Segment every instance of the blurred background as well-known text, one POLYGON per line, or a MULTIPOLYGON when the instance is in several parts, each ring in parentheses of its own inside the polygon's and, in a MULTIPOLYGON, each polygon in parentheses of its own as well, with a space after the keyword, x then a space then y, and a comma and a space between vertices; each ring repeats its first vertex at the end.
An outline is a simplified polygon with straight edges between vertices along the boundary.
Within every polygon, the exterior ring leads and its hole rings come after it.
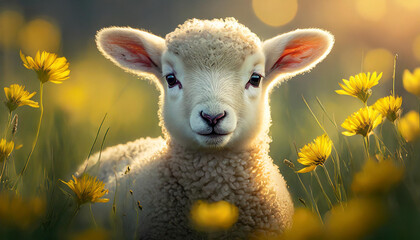
MULTIPOLYGON (((374 87, 369 104, 389 94, 392 89, 392 79, 394 56, 398 55, 395 78, 396 93, 403 97, 403 114, 418 107, 416 98, 403 90, 401 80, 403 70, 420 67, 420 0, 325 0, 321 1, 301 0, 176 0, 131 1, 127 0, 55 1, 12 0, 0 2, 0 88, 6 87, 13 83, 24 84, 29 91, 38 91, 38 81, 34 73, 24 68, 19 57, 19 50, 33 57, 37 50, 46 50, 67 58, 70 63, 71 77, 61 85, 45 84, 45 114, 37 149, 30 164, 27 179, 37 186, 37 175, 45 174, 42 166, 51 166, 56 177, 68 180, 72 173, 88 154, 102 118, 108 114, 103 128, 111 127, 104 146, 110 146, 147 136, 156 137, 161 135, 157 115, 158 91, 150 82, 124 72, 102 56, 96 48, 94 38, 97 30, 110 26, 129 26, 146 30, 163 37, 189 18, 211 19, 215 18, 234 17, 249 28, 264 40, 298 28, 320 28, 330 31, 335 37, 335 45, 330 55, 310 73, 298 76, 274 90, 271 99, 273 123, 271 130, 272 139, 271 154, 290 186, 290 190, 296 201, 302 193, 295 174, 281 163, 286 158, 296 163, 295 143, 298 149, 322 133, 302 100, 303 95, 329 131, 333 141, 337 142, 341 135, 329 122, 316 101, 317 96, 339 126, 347 116, 362 107, 357 99, 336 94, 334 90, 339 89, 338 82, 362 71, 376 71, 384 73, 380 85, 374 87)), ((16 144, 23 144, 24 148, 16 151, 14 156, 18 170, 22 166, 34 136, 39 114, 37 108, 18 108, 19 122, 16 144)), ((349 137, 350 146, 361 150, 352 153, 355 160, 363 157, 361 136, 349 137)), ((0 126, 4 126, 7 120, 7 108, 0 103, 0 126)), ((340 146, 340 151, 345 153, 344 147, 340 146)), ((98 137, 102 140, 104 130, 98 137)), ((355 169, 360 168, 356 160, 355 169)), ((99 150, 99 143, 94 150, 99 150)))

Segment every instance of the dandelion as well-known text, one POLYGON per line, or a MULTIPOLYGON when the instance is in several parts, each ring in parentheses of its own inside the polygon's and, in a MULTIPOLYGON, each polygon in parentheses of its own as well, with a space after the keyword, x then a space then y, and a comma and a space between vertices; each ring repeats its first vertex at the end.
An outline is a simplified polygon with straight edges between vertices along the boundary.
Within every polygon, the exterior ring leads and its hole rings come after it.
POLYGON ((11 112, 18 108, 18 107, 27 105, 28 106, 32 107, 37 108, 39 107, 38 103, 32 100, 30 100, 36 93, 37 92, 30 93, 26 91, 24 86, 21 86, 17 84, 11 84, 9 88, 5 86, 4 90, 6 97, 7 101, 5 101, 5 103, 9 110, 11 112))
POLYGON ((102 197, 109 192, 104 187, 104 183, 96 178, 85 174, 77 179, 73 174, 73 179, 68 182, 61 181, 69 187, 76 195, 76 200, 79 206, 85 203, 106 202, 110 200, 102 197))
POLYGON ((317 216, 309 210, 305 208, 297 208, 294 213, 293 218, 293 224, 291 228, 286 229, 282 236, 278 239, 283 240, 283 239, 288 240, 292 239, 294 240, 317 239, 322 239, 323 232, 323 228, 322 224, 317 216))
MULTIPOLYGON (((37 74, 38 78, 40 81, 40 103, 39 101, 40 109, 40 116, 34 141, 33 141, 31 150, 26 160, 25 164, 23 168, 20 172, 18 177, 20 178, 24 173, 28 166, 31 157, 33 153, 37 143, 41 126, 44 111, 43 106, 43 84, 49 81, 58 84, 69 78, 70 71, 68 68, 69 64, 66 58, 64 57, 57 58, 57 54, 49 53, 44 51, 40 54, 39 50, 36 54, 35 59, 29 56, 25 56, 21 51, 20 56, 23 63, 26 68, 34 70, 37 74)), ((20 181, 16 181, 17 184, 20 181)))
POLYGON ((45 201, 40 198, 36 198, 22 199, 21 197, 3 192, 4 193, 0 193, 0 223, 2 227, 17 229, 22 230, 29 230, 34 228, 38 225, 35 224, 40 221, 45 212, 45 201))
POLYGON ((191 220, 194 225, 198 230, 209 231, 213 231, 226 230, 233 226, 233 224, 237 221, 238 217, 238 208, 234 205, 226 201, 220 201, 212 203, 208 203, 201 200, 197 200, 193 205, 190 212, 191 220))
POLYGON ((382 116, 379 111, 370 107, 365 107, 360 109, 354 113, 345 120, 341 126, 347 130, 341 133, 347 136, 352 136, 358 134, 364 137, 368 136, 372 133, 373 129, 377 127, 382 121, 382 116))
POLYGON ((403 74, 403 85, 406 91, 415 95, 418 97, 420 97, 420 68, 416 68, 412 73, 408 70, 406 69, 403 74))
POLYGON ((7 142, 6 139, 1 139, 0 142, 0 161, 2 161, 9 157, 12 152, 14 148, 14 143, 13 141, 7 142))
POLYGON ((70 70, 68 69, 69 65, 66 58, 62 57, 58 58, 56 54, 43 51, 41 54, 39 50, 36 54, 35 59, 29 56, 25 56, 21 51, 20 56, 26 68, 34 70, 37 74, 38 78, 41 82, 41 83, 50 82, 58 84, 62 83, 65 80, 69 78, 70 70))
POLYGON ((370 159, 365 163, 361 171, 355 174, 351 188, 354 193, 364 194, 368 194, 385 193, 387 192, 401 181, 405 170, 401 167, 396 166, 390 158, 378 162, 374 160, 370 159))
POLYGON ((316 138, 313 142, 308 144, 301 148, 298 154, 299 157, 298 162, 304 165, 309 166, 297 171, 300 173, 304 173, 309 172, 315 169, 319 165, 323 165, 326 160, 330 156, 332 148, 332 142, 326 134, 324 134, 316 138))
POLYGON ((420 120, 419 113, 418 113, 414 111, 411 111, 405 115, 400 119, 398 124, 398 128, 401 134, 407 142, 411 142, 417 139, 420 135, 420 120))
POLYGON ((337 205, 326 215, 326 222, 325 226, 327 239, 341 239, 345 240, 362 239, 379 227, 385 221, 385 208, 381 202, 376 200, 365 198, 356 198, 349 201, 345 206, 337 205))
POLYGON ((376 101, 376 102, 372 107, 377 110, 385 117, 390 121, 393 122, 397 119, 399 118, 401 111, 402 99, 401 97, 387 96, 376 101))
POLYGON ((378 76, 376 72, 371 75, 370 71, 368 73, 360 73, 354 76, 351 76, 349 80, 343 79, 344 84, 339 83, 341 90, 336 90, 337 93, 341 95, 347 95, 355 97, 359 99, 365 104, 372 93, 371 88, 376 85, 382 76, 381 72, 378 76))

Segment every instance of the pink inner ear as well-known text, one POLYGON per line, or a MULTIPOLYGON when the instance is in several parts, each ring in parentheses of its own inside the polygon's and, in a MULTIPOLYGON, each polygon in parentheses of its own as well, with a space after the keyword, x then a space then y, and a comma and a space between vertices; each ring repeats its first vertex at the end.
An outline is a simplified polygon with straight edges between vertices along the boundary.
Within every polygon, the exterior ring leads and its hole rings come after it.
POLYGON ((285 48, 283 52, 279 58, 275 63, 271 69, 272 70, 277 68, 281 69, 297 67, 301 64, 306 60, 310 60, 311 58, 316 57, 314 52, 320 49, 322 45, 320 39, 314 39, 306 39, 302 40, 300 39, 291 41, 285 48))
POLYGON ((111 45, 116 45, 126 50, 128 52, 126 53, 116 53, 120 55, 115 57, 121 58, 125 61, 129 62, 130 63, 138 63, 145 67, 152 67, 152 65, 157 68, 157 66, 150 57, 149 55, 143 46, 138 42, 136 42, 130 39, 119 37, 121 38, 114 38, 109 40, 108 43, 111 45))

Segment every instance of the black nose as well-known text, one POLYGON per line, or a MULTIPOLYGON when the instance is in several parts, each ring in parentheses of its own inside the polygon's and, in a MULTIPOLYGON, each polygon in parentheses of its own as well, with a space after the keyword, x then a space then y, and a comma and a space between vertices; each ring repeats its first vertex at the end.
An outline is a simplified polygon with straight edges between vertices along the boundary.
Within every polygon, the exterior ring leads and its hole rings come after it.
POLYGON ((226 112, 220 113, 216 115, 213 115, 207 114, 202 111, 201 110, 200 116, 212 127, 213 127, 221 120, 226 116, 226 112))

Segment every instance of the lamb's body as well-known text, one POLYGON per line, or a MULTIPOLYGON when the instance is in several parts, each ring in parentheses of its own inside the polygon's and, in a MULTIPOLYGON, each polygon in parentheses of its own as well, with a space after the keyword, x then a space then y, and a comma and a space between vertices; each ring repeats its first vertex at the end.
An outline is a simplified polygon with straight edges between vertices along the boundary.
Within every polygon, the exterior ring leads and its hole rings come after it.
MULTIPOLYGON (((284 180, 268 154, 268 144, 263 142, 249 149, 238 152, 225 151, 204 153, 200 151, 191 151, 179 146, 168 144, 162 138, 154 139, 147 138, 106 149, 102 154, 101 166, 98 177, 106 182, 106 186, 110 189, 110 197, 114 195, 116 182, 118 183, 117 192, 117 215, 123 215, 126 237, 133 236, 137 222, 136 217, 137 199, 141 202, 143 209, 140 213, 138 236, 142 239, 166 239, 169 235, 173 239, 198 239, 206 237, 193 230, 188 217, 191 206, 196 200, 206 200, 210 202, 224 200, 236 205, 239 210, 239 220, 228 232, 213 233, 220 239, 248 238, 256 234, 279 234, 283 229, 291 224, 291 217, 293 213, 293 205, 287 190, 284 180), (133 190, 133 197, 130 196, 129 190, 133 190), (116 175, 110 173, 114 167, 116 175), (126 172, 129 165, 130 171, 126 172)), ((95 161, 94 156, 88 165, 93 165, 95 161)), ((85 166, 81 166, 79 171, 83 171, 85 166)))
MULTIPOLYGON (((268 96, 274 85, 285 79, 311 69, 328 54, 332 46, 333 38, 328 32, 314 29, 299 30, 281 35, 263 42, 255 34, 232 18, 223 20, 188 20, 164 39, 146 32, 128 28, 110 28, 100 31, 97 36, 97 43, 101 52, 114 63, 126 70, 138 74, 147 73, 155 75, 154 81, 161 92, 159 115, 164 137, 157 139, 143 139, 110 148, 103 152, 99 168, 92 167, 92 173, 99 176, 110 190, 110 198, 115 197, 117 215, 122 217, 128 239, 135 230, 141 239, 197 239, 209 237, 204 233, 199 233, 192 228, 189 217, 192 204, 198 200, 212 202, 225 200, 239 208, 239 219, 228 231, 212 232, 210 236, 219 239, 240 239, 281 233, 291 223, 293 205, 284 180, 268 154, 270 140, 268 133, 271 122, 268 96), (137 221, 137 200, 144 206, 137 221)), ((88 166, 93 166, 98 156, 93 156, 88 166)), ((85 169, 85 165, 79 169, 79 174, 85 169)))

